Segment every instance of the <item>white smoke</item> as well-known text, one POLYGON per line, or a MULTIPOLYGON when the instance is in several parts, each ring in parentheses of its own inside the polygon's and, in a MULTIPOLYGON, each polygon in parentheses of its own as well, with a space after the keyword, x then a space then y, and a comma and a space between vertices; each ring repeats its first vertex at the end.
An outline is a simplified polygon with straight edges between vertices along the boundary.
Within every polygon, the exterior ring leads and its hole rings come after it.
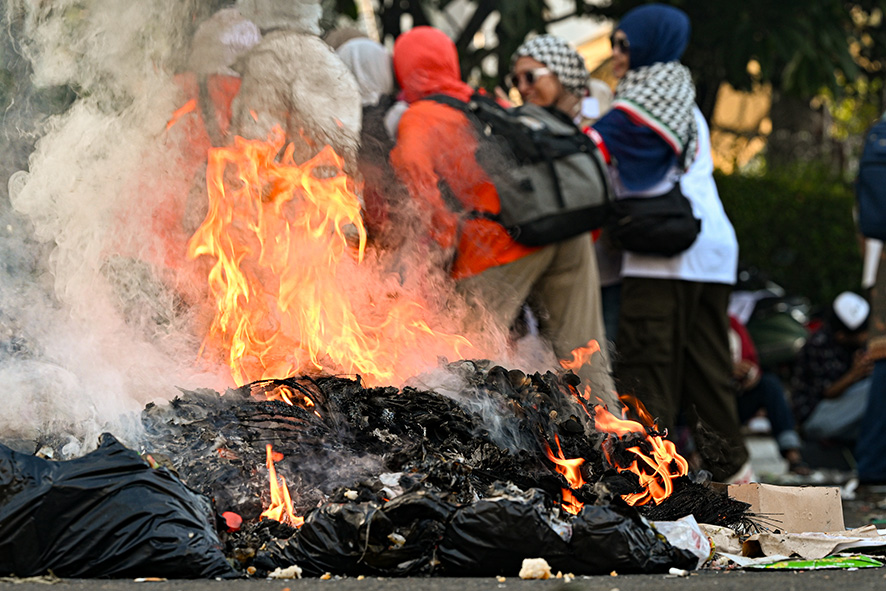
MULTIPOLYGON (((8 197, 18 215, 10 220, 30 226, 32 239, 4 242, 4 259, 21 257, 17 250, 39 244, 40 254, 31 267, 22 266, 0 291, 6 322, 21 339, 21 347, 0 358, 0 381, 3 385, 0 437, 30 439, 67 433, 91 446, 100 430, 113 430, 120 438, 134 438, 131 416, 151 400, 172 398, 177 387, 222 387, 224 383, 212 368, 197 369, 199 339, 181 298, 192 290, 183 274, 163 274, 157 264, 171 236, 157 235, 155 220, 167 194, 183 191, 194 181, 181 176, 174 132, 166 132, 166 122, 184 100, 173 78, 200 8, 198 0, 152 0, 146 3, 123 0, 56 0, 51 2, 19 0, 6 7, 9 31, 17 33, 16 46, 33 66, 33 85, 68 85, 79 94, 67 111, 50 119, 29 160, 27 170, 11 176, 8 197)), ((12 133, 6 121, 4 133, 12 133)))
MULTIPOLYGON (((200 0, 11 0, 6 7, 7 30, 18 53, 29 61, 34 74, 29 83, 37 87, 63 85, 73 89, 77 97, 65 111, 39 123, 3 120, 3 136, 12 138, 26 128, 40 136, 24 170, 10 176, 9 203, 0 207, 7 232, 0 225, 0 257, 5 263, 0 282, 0 376, 0 440, 70 440, 70 454, 90 449, 101 431, 108 430, 131 445, 139 439, 137 415, 148 401, 171 399, 181 389, 211 388, 221 391, 232 384, 229 371, 200 360, 200 346, 207 329, 206 261, 187 262, 183 255, 187 239, 198 224, 205 194, 185 123, 166 125, 188 98, 175 76, 185 65, 194 28, 210 14, 210 3, 200 0)), ((461 316, 477 312, 454 300, 452 286, 440 270, 429 269, 424 253, 403 252, 400 258, 368 253, 366 263, 342 289, 371 309, 379 309, 379 303, 423 293, 430 308, 450 310, 436 327, 457 335, 461 316)), ((464 335, 501 364, 531 371, 553 363, 536 355, 505 358, 506 329, 490 326, 479 335, 464 335)), ((317 1, 304 0, 304 13, 314 19, 317 1)), ((427 359, 428 351, 415 351, 416 358, 427 359)))

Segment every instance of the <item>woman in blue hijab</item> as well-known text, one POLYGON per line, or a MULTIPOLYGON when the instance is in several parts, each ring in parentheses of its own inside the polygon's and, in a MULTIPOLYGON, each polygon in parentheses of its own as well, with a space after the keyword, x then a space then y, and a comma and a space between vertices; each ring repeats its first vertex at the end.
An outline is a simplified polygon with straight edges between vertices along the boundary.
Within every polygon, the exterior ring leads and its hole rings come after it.
POLYGON ((616 376, 621 393, 635 394, 673 435, 681 409, 697 440, 702 464, 719 482, 750 480, 751 471, 740 428, 733 390, 727 307, 736 272, 738 247, 733 228, 722 208, 713 178, 708 128, 695 103, 695 92, 690 71, 679 61, 690 39, 690 24, 686 13, 674 7, 653 3, 633 9, 624 16, 613 34, 613 71, 619 79, 611 110, 594 125, 612 159, 611 169, 617 198, 662 196, 678 189, 691 203, 694 216, 701 220, 701 232, 689 248, 674 256, 624 252, 621 261, 621 301, 618 324, 616 376), (716 433, 715 444, 701 445, 702 433, 716 433))
POLYGON ((671 186, 695 156, 697 130, 693 115, 695 92, 690 72, 679 60, 688 44, 690 32, 689 20, 685 13, 674 7, 652 4, 631 10, 623 18, 613 36, 613 49, 615 73, 620 76, 612 108, 594 127, 601 135, 610 154, 616 163, 619 195, 649 194, 650 189, 665 189, 653 191, 661 195, 671 186))

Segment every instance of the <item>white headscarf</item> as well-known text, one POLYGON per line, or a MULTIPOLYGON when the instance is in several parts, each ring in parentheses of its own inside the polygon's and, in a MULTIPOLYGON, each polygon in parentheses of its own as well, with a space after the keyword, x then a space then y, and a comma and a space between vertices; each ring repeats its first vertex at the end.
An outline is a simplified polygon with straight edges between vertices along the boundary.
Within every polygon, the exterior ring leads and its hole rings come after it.
POLYGON ((376 41, 363 37, 359 37, 350 40, 341 45, 336 51, 339 56, 354 75, 360 89, 362 105, 369 106, 377 104, 382 96, 394 93, 394 78, 391 57, 386 48, 376 41))

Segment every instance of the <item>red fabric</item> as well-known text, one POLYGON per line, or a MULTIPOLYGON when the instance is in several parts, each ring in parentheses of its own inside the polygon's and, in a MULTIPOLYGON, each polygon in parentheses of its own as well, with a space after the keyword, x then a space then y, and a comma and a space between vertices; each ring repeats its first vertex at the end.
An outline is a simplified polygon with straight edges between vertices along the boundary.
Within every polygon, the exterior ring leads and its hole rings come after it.
POLYGON ((440 93, 465 101, 473 94, 473 89, 461 81, 456 50, 452 41, 441 32, 429 27, 418 27, 398 38, 395 44, 393 58, 395 70, 407 101, 412 103, 400 120, 397 144, 391 154, 391 164, 421 208, 426 232, 445 249, 456 247, 457 255, 451 274, 456 280, 475 275, 489 268, 512 262, 538 249, 516 243, 500 224, 484 218, 463 220, 443 201, 438 182, 444 180, 466 211, 477 211, 497 214, 500 210, 500 204, 495 187, 475 158, 477 142, 473 125, 462 112, 436 102, 419 100, 429 95, 440 93))
POLYGON ((395 74, 406 101, 410 103, 430 95, 440 93, 468 102, 475 90, 461 80, 460 67, 456 48, 452 40, 441 31, 432 27, 420 26, 413 29, 397 38, 394 45, 393 60, 395 74))
POLYGON ((477 142, 472 125, 462 112, 435 102, 419 101, 410 106, 400 121, 397 144, 391 154, 392 165, 409 190, 411 196, 423 206, 424 224, 429 235, 444 248, 457 247, 457 256, 451 274, 456 280, 475 275, 491 267, 512 262, 538 249, 516 243, 503 227, 494 221, 482 218, 463 220, 459 239, 459 217, 443 200, 438 184, 443 179, 466 211, 479 211, 497 214, 500 210, 500 203, 494 185, 474 158, 477 142))
POLYGON ((734 317, 729 316, 730 326, 739 336, 741 344, 741 359, 749 361, 755 365, 759 366, 759 361, 758 354, 749 333, 743 324, 734 317))

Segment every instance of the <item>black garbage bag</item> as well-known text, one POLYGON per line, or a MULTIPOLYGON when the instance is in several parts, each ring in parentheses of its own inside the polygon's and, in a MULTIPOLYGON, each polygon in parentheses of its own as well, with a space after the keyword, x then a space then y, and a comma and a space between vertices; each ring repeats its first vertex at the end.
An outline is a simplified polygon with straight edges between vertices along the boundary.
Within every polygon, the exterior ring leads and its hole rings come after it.
POLYGON ((212 524, 212 510, 208 500, 190 490, 175 476, 165 469, 153 469, 135 452, 126 448, 110 434, 102 434, 98 449, 80 458, 62 462, 48 460, 16 452, 0 444, 0 575, 24 577, 41 575, 51 571, 57 576, 74 578, 153 577, 181 578, 224 577, 236 575, 222 553, 218 536, 212 524))
POLYGON ((525 558, 545 558, 551 566, 565 572, 576 572, 566 568, 570 561, 569 539, 572 529, 568 521, 554 515, 551 498, 538 489, 531 489, 525 493, 516 492, 482 500, 460 507, 452 517, 438 551, 441 567, 446 576, 486 576, 505 575, 514 576, 518 573, 525 558))
POLYGON ((667 572, 670 567, 693 569, 698 559, 687 551, 675 548, 662 538, 632 509, 617 510, 610 506, 586 505, 578 516, 560 515, 547 494, 536 488, 523 494, 510 494, 484 500, 459 508, 451 520, 438 551, 441 567, 447 576, 513 576, 519 573, 524 558, 544 558, 554 570, 581 575, 607 574, 614 570, 620 573, 648 573, 667 572))
POLYGON ((579 574, 605 574, 614 570, 622 574, 638 574, 667 573, 671 567, 693 571, 698 563, 698 558, 689 551, 675 547, 658 535, 634 509, 611 506, 585 506, 572 522, 573 533, 570 545, 574 565, 568 572, 579 574))
POLYGON ((430 574, 433 570, 436 548, 443 536, 448 518, 456 508, 428 491, 416 491, 404 494, 389 502, 331 502, 309 512, 297 535, 288 543, 283 555, 291 563, 298 564, 307 576, 315 576, 328 572, 344 575, 366 574, 396 576, 430 574))

